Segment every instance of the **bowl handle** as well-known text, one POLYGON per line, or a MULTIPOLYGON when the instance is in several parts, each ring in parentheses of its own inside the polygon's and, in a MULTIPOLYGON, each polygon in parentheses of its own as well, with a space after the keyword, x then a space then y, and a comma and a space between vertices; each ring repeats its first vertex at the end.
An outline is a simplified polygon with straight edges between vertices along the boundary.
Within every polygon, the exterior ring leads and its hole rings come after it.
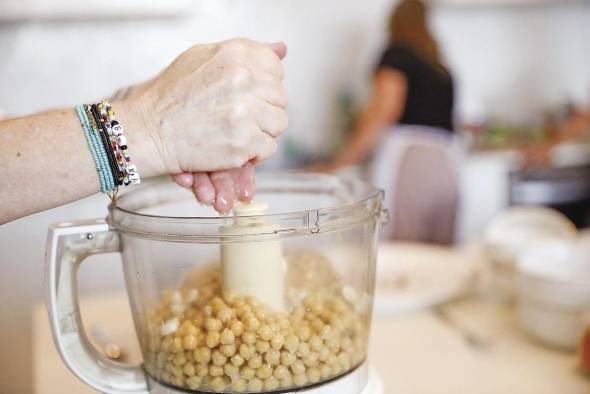
POLYGON ((50 324, 55 344, 61 357, 71 372, 88 385, 102 393, 113 394, 127 393, 148 394, 148 388, 145 376, 140 366, 131 366, 109 360, 93 347, 86 336, 80 315, 76 275, 78 267, 85 258, 93 254, 113 252, 120 252, 119 235, 109 229, 103 219, 51 225, 49 229, 45 270, 46 300, 50 324))

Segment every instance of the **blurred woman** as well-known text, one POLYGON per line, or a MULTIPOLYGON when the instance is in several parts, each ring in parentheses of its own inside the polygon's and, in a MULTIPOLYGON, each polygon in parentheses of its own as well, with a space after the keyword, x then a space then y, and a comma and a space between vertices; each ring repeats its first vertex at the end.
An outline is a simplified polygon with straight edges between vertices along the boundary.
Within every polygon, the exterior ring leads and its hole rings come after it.
POLYGON ((456 165, 457 150, 454 143, 452 117, 454 98, 453 80, 448 70, 442 63, 437 44, 427 24, 427 9, 420 0, 402 0, 395 9, 389 21, 389 44, 379 62, 374 76, 372 96, 368 105, 361 114, 351 138, 333 162, 320 167, 324 170, 332 171, 341 167, 361 162, 378 146, 371 172, 374 183, 386 191, 386 200, 390 210, 391 222, 385 233, 386 238, 401 240, 447 243, 453 242, 455 216, 458 199, 456 165))

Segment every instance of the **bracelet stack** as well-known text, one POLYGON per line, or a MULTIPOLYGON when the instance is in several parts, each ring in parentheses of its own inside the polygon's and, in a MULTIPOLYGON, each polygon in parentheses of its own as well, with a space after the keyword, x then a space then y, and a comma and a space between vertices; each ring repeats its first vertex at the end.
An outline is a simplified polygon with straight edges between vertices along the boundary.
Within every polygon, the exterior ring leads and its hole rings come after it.
POLYGON ((119 186, 127 186, 131 184, 137 184, 141 182, 136 166, 132 163, 122 125, 116 120, 114 112, 106 98, 101 103, 76 106, 76 112, 79 118, 91 153, 96 165, 102 192, 109 193, 117 190, 119 186))

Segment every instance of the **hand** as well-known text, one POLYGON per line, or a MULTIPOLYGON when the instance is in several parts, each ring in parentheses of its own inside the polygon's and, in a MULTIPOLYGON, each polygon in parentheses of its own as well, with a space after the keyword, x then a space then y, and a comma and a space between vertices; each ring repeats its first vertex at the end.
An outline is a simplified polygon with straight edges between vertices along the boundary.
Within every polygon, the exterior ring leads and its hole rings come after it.
POLYGON ((208 172, 238 168, 248 162, 256 162, 268 158, 276 149, 276 138, 287 128, 287 116, 284 109, 287 103, 287 95, 282 84, 283 70, 280 59, 287 53, 284 44, 267 45, 243 39, 238 39, 210 45, 196 45, 182 54, 135 98, 129 98, 136 102, 135 108, 141 108, 148 138, 152 140, 157 154, 153 159, 161 173, 176 174, 187 172, 208 172))
POLYGON ((173 176, 174 181, 181 186, 192 190, 199 202, 208 205, 212 205, 218 212, 227 212, 231 210, 233 206, 233 202, 235 198, 244 202, 249 202, 255 194, 254 171, 254 166, 250 163, 246 163, 244 166, 229 170, 224 170, 211 173, 202 172, 194 173, 184 173, 173 176))

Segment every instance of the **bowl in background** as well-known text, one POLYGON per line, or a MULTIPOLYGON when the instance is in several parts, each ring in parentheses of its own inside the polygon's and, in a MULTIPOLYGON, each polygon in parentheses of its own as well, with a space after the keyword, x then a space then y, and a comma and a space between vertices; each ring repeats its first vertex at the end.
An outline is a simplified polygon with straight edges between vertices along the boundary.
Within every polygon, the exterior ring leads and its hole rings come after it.
POLYGON ((517 286, 516 309, 519 322, 526 332, 536 339, 545 344, 567 350, 575 350, 585 328, 590 310, 590 243, 586 240, 553 240, 537 246, 520 255, 517 264, 517 286))
POLYGON ((529 249, 555 239, 574 239, 577 234, 576 227, 569 219, 559 212, 551 208, 532 206, 515 206, 502 211, 491 220, 485 231, 483 239, 483 247, 485 255, 490 264, 492 275, 492 283, 498 298, 504 301, 512 301, 514 297, 515 279, 515 264, 518 256, 529 249))

